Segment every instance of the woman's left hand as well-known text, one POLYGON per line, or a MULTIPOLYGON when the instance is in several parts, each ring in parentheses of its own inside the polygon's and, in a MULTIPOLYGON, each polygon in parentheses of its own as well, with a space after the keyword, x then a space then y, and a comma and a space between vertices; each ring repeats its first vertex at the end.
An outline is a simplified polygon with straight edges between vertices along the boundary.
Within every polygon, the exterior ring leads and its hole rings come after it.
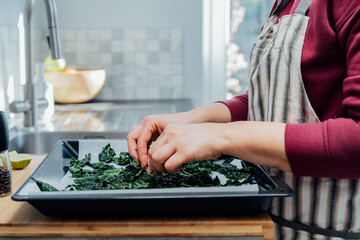
POLYGON ((157 173, 175 173, 181 170, 183 164, 193 161, 207 160, 219 157, 221 153, 219 146, 220 135, 222 131, 219 129, 222 124, 210 123, 204 124, 172 124, 168 125, 156 141, 151 147, 148 152, 149 158, 148 167, 148 173, 156 172, 157 173))

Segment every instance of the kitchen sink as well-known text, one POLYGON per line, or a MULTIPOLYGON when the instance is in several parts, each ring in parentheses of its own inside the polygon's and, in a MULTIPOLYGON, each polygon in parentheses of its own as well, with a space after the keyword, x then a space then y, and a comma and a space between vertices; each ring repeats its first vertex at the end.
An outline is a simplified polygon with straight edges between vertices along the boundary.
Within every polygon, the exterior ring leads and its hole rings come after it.
POLYGON ((58 141, 62 140, 81 139, 126 139, 127 133, 125 132, 100 132, 82 131, 60 132, 50 132, 43 131, 39 132, 28 132, 18 133, 10 139, 9 151, 16 151, 20 153, 39 154, 46 154, 50 152, 58 141))

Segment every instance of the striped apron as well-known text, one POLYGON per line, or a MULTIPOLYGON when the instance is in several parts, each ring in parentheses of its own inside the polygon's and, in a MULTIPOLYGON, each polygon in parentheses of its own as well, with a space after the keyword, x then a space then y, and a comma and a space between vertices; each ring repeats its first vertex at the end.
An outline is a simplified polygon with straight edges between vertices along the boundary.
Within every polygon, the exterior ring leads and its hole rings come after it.
MULTIPOLYGON (((301 72, 301 57, 302 49, 309 19, 305 14, 312 0, 302 0, 293 15, 283 16, 276 25, 277 16, 272 16, 264 26, 261 33, 255 43, 250 57, 249 110, 248 121, 259 121, 293 123, 315 123, 320 121, 310 103, 303 84, 301 72)), ((339 180, 327 178, 301 177, 294 177, 291 173, 283 172, 277 169, 269 168, 270 175, 279 174, 284 180, 295 192, 295 196, 286 198, 274 198, 269 212, 275 223, 275 235, 277 239, 360 239, 360 185, 359 180, 339 180)))

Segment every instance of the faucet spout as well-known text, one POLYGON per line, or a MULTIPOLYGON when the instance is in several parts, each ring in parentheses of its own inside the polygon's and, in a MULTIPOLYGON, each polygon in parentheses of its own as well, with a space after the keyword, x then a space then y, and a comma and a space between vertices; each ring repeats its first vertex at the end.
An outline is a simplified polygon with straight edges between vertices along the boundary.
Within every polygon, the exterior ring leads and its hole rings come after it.
POLYGON ((51 51, 52 57, 54 59, 60 59, 61 57, 61 47, 59 39, 59 34, 57 24, 57 13, 56 6, 54 0, 45 0, 46 9, 47 13, 48 24, 49 36, 49 43, 51 51))
MULTIPOLYGON (((10 106, 10 110, 14 112, 24 112, 24 127, 35 127, 37 123, 38 100, 35 95, 35 90, 33 78, 33 62, 32 39, 32 34, 31 23, 33 8, 36 0, 28 0, 23 19, 25 48, 24 50, 25 81, 25 87, 24 96, 25 100, 22 102, 13 102, 10 106), (20 107, 16 106, 19 105, 20 107)), ((44 0, 47 14, 48 27, 49 33, 48 42, 51 50, 51 54, 53 59, 57 59, 61 58, 61 47, 59 38, 59 34, 57 24, 57 12, 56 7, 55 0, 44 0)))

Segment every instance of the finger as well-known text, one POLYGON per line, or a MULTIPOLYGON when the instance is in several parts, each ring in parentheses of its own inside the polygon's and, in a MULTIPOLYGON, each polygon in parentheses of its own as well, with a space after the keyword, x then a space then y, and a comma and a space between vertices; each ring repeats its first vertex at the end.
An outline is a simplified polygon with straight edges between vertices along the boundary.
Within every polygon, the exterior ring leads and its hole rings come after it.
POLYGON ((179 172, 179 170, 180 172, 183 166, 182 165, 177 168, 172 170, 171 171, 167 170, 168 173, 175 174, 179 172))
POLYGON ((182 169, 182 165, 186 162, 186 159, 184 155, 179 152, 177 152, 174 154, 165 162, 164 167, 165 168, 167 172, 172 173, 174 174, 182 169))
POLYGON ((158 163, 154 161, 151 160, 151 157, 149 160, 149 165, 154 172, 159 175, 162 173, 166 173, 167 172, 162 163, 158 163))
POLYGON ((147 173, 150 174, 154 172, 151 167, 149 163, 148 166, 147 173))
MULTIPOLYGON (((151 155, 149 151, 149 153, 151 160, 159 164, 163 164, 176 152, 176 148, 173 145, 169 144, 165 144, 163 145, 154 151, 153 152, 151 155)), ((152 150, 151 148, 150 150, 152 150)))
POLYGON ((167 139, 168 138, 163 136, 165 135, 160 135, 158 138, 153 144, 148 151, 149 156, 152 157, 153 154, 159 149, 163 146, 167 144, 168 143, 167 139))
POLYGON ((156 132, 156 128, 154 127, 148 127, 144 126, 140 131, 141 133, 137 141, 137 145, 138 157, 142 167, 146 167, 148 159, 148 144, 154 132, 156 132))
POLYGON ((132 132, 129 133, 127 137, 127 142, 129 154, 138 162, 139 162, 139 160, 137 148, 137 140, 136 142, 137 136, 135 135, 139 135, 137 133, 132 131, 132 132))

